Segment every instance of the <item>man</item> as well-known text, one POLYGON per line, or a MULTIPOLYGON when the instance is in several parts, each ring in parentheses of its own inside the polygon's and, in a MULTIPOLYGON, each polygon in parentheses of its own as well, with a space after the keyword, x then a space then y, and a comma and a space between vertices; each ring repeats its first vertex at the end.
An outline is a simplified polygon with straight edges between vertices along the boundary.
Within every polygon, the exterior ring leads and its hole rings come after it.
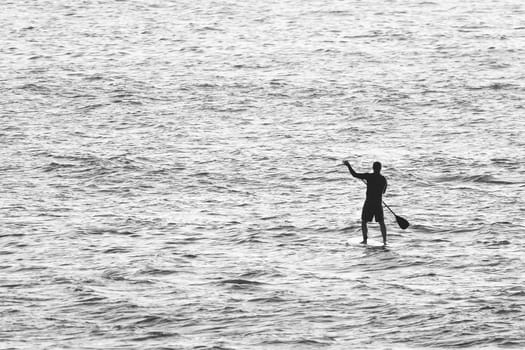
POLYGON ((382 235, 384 245, 387 245, 387 236, 386 227, 384 222, 384 218, 382 202, 382 195, 386 192, 387 184, 386 178, 380 174, 381 168, 381 163, 377 161, 373 163, 373 173, 356 173, 346 159, 343 164, 347 166, 352 176, 361 179, 366 180, 367 187, 366 196, 362 211, 362 224, 363 244, 367 244, 367 232, 368 234, 367 222, 371 222, 375 216, 375 221, 379 223, 382 235))

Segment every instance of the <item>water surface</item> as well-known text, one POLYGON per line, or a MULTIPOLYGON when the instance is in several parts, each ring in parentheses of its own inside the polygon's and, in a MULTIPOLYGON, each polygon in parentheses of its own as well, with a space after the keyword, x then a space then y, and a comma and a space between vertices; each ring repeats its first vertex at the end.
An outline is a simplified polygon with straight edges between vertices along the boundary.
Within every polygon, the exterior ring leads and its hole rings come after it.
MULTIPOLYGON (((0 18, 0 85, 2 114, 0 160, 1 215, 0 250, 0 341, 6 349, 310 349, 525 348, 524 206, 525 170, 523 131, 525 8, 521 1, 265 1, 86 1, 73 5, 63 0, 5 1, 0 18), (400 230, 388 212, 389 249, 370 249, 345 243, 360 236, 359 220, 365 187, 337 164, 347 158, 358 171, 369 171, 374 160, 381 161, 390 186, 384 201, 413 224, 407 231, 400 230)), ((372 223, 369 236, 380 239, 379 228, 372 223)))

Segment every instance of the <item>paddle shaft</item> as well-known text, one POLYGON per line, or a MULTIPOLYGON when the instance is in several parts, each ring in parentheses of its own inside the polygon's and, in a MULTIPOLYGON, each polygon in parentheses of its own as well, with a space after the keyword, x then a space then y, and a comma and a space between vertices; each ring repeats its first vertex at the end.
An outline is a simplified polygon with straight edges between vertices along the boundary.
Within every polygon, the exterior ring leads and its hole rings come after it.
POLYGON ((389 206, 383 201, 382 202, 383 204, 393 215, 397 217, 397 216, 389 206))

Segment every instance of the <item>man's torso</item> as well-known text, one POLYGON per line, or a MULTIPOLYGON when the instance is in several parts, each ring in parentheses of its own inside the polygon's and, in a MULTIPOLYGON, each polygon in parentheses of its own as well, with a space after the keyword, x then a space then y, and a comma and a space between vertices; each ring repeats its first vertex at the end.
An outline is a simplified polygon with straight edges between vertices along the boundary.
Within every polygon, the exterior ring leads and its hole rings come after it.
POLYGON ((382 199, 382 195, 385 189, 386 185, 386 181, 385 177, 380 174, 370 173, 366 175, 367 185, 366 200, 372 203, 381 203, 382 199))

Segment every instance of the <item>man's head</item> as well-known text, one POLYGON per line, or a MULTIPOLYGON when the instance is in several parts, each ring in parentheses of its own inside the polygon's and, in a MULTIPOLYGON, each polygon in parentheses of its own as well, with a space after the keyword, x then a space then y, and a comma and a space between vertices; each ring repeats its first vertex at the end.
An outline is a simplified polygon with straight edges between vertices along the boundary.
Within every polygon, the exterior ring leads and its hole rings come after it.
POLYGON ((373 163, 373 167, 374 173, 379 174, 381 170, 382 165, 381 164, 381 163, 377 161, 373 163))

